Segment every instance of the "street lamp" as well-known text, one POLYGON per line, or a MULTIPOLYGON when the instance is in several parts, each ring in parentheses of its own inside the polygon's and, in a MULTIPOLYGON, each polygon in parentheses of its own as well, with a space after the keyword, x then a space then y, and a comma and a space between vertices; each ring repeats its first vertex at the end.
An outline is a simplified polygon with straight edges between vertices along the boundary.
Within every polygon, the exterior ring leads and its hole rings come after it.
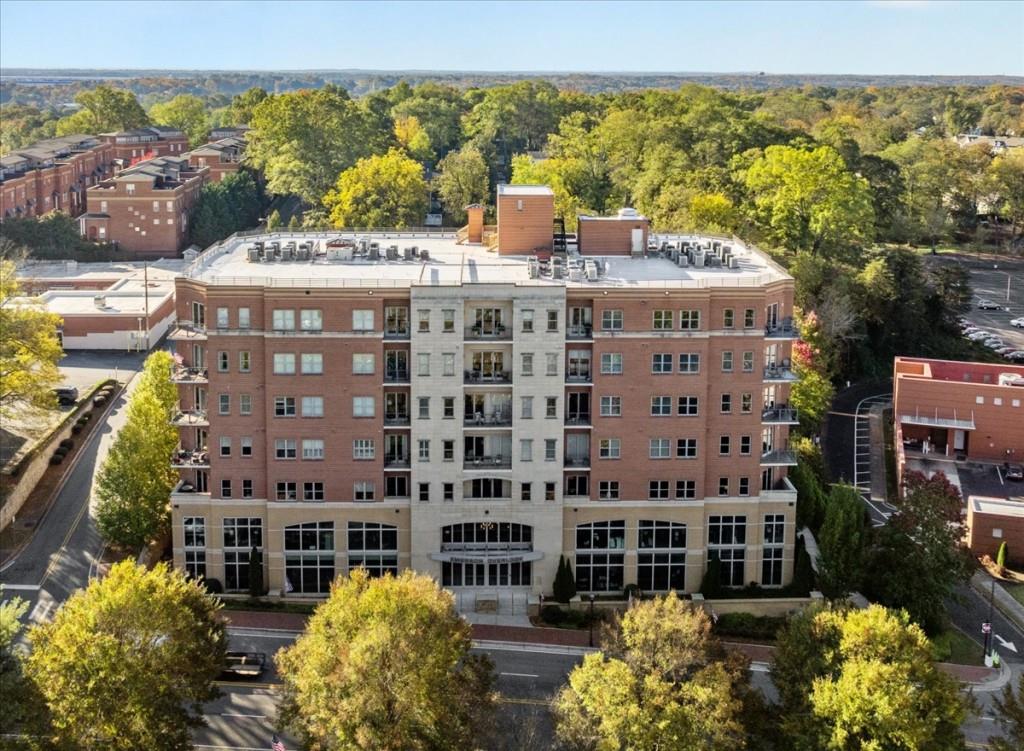
POLYGON ((590 611, 589 614, 589 647, 594 647, 593 631, 594 617, 594 610, 595 596, 592 592, 589 596, 590 611))
POLYGON ((994 607, 994 592, 996 581, 994 577, 992 578, 990 594, 989 611, 986 621, 982 624, 982 628, 984 636, 984 661, 987 667, 991 665, 992 620, 994 607))

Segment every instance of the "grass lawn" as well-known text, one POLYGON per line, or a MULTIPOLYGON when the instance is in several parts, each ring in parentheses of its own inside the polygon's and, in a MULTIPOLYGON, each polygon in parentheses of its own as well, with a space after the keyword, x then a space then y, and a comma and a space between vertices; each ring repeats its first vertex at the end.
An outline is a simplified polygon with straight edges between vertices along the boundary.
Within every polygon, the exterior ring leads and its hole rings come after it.
POLYGON ((969 665, 981 665, 983 661, 983 647, 951 624, 947 629, 932 640, 935 657, 937 661, 969 665))
POLYGON ((1004 582, 1001 582, 1002 586, 1020 603, 1024 606, 1024 584, 1008 584, 1004 582))

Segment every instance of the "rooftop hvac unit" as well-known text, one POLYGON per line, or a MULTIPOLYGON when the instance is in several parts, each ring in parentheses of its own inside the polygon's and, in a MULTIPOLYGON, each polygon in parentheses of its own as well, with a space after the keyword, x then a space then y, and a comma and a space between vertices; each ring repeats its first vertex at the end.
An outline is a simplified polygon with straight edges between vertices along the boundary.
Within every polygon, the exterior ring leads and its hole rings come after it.
POLYGON ((635 218, 639 215, 635 208, 628 207, 624 207, 618 210, 618 218, 635 218))
POLYGON ((732 256, 729 259, 729 269, 737 269, 739 266, 739 262, 738 257, 732 256))
POLYGON ((694 253, 693 261, 693 265, 697 268, 703 268, 705 264, 705 254, 699 251, 694 253))
POLYGON ((711 247, 712 247, 713 252, 717 253, 720 252, 722 245, 720 242, 716 241, 714 242, 713 242, 711 247))
MULTIPOLYGON (((386 249, 386 259, 389 261, 394 261, 398 259, 398 245, 389 245, 386 249)), ((372 244, 371 246, 371 252, 372 250, 372 244)))
POLYGON ((380 256, 379 247, 375 242, 369 246, 369 250, 366 256, 370 260, 374 261, 379 260, 380 256))
POLYGON ((373 241, 368 242, 368 248, 370 252, 376 250, 379 256, 380 246, 379 242, 373 241))
POLYGON ((403 248, 403 255, 404 259, 408 261, 413 259, 414 255, 414 247, 408 246, 403 248))
POLYGON ((430 259, 429 253, 428 249, 424 248, 425 249, 420 250, 420 257, 422 261, 429 261, 430 259))
POLYGON ((534 263, 528 263, 528 270, 529 278, 534 279, 539 278, 540 274, 539 266, 534 263))
POLYGON ((688 259, 686 255, 680 255, 676 262, 678 267, 686 267, 688 264, 688 259))
POLYGON ((341 255, 341 249, 339 248, 329 246, 326 250, 326 256, 327 260, 331 261, 335 261, 340 259, 341 255))
POLYGON ((670 256, 673 263, 677 263, 680 256, 680 252, 674 249, 670 252, 670 256))
POLYGON ((588 263, 585 268, 586 272, 587 279, 590 281, 597 281, 599 277, 599 272, 596 264, 588 263))
POLYGON ((96 308, 101 310, 106 309, 107 305, 106 296, 104 295, 95 295, 93 299, 94 299, 94 305, 96 308))
POLYGON ((575 282, 581 282, 583 278, 583 270, 578 267, 572 267, 569 269, 568 278, 569 280, 575 282))
POLYGON ((285 243, 284 247, 289 250, 293 252, 296 248, 296 242, 294 241, 289 241, 285 243))
POLYGON ((258 251, 262 252, 264 249, 264 242, 262 241, 254 241, 254 246, 258 251))
POLYGON ((268 248, 263 255, 263 261, 269 263, 275 262, 276 258, 275 254, 272 249, 268 248))
POLYGON ((418 246, 412 246, 411 248, 412 252, 412 256, 415 258, 419 256, 419 250, 418 246))
POLYGON ((248 262, 259 262, 260 258, 260 252, 254 247, 250 247, 247 252, 248 254, 248 262))
POLYGON ((364 254, 368 252, 370 243, 370 237, 363 237, 359 238, 357 246, 360 252, 364 254))
POLYGON ((305 261, 309 260, 310 254, 309 249, 304 245, 300 246, 296 252, 296 256, 297 260, 301 261, 305 261))
POLYGON ((270 243, 269 242, 268 251, 278 253, 280 249, 280 242, 274 241, 270 243))
POLYGON ((281 261, 291 261, 293 258, 293 247, 284 247, 281 252, 281 261))

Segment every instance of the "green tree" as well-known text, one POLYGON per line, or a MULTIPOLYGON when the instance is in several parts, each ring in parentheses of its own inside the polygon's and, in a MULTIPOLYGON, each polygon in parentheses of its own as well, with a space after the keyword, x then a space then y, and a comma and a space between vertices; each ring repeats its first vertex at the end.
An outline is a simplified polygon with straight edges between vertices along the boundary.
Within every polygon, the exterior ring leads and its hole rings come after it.
POLYGON ((690 226, 695 230, 700 232, 723 233, 732 233, 739 228, 740 220, 739 213, 731 199, 720 193, 698 193, 689 198, 688 211, 690 226))
POLYGON ((38 693, 33 682, 24 674, 24 651, 16 642, 22 627, 20 619, 28 609, 28 603, 20 598, 4 599, 3 587, 0 585, 0 697, 3 697, 4 709, 0 716, 0 732, 5 735, 5 748, 30 748, 29 742, 21 743, 16 737, 16 731, 29 736, 46 731, 46 711, 41 708, 38 693))
POLYGON ((753 198, 755 218, 776 243, 791 250, 803 250, 830 255, 850 246, 871 241, 874 217, 867 181, 849 171, 841 156, 832 148, 824 146, 809 150, 785 146, 769 146, 741 176, 753 198))
POLYGON ((997 551, 996 561, 996 565, 1001 569, 1005 568, 1007 553, 1007 545, 1005 541, 1001 542, 997 551))
POLYGON ((1016 691, 1012 683, 1008 683, 994 701, 996 712, 996 720, 1003 732, 1003 736, 993 736, 989 737, 989 743, 993 751, 1018 751, 1024 747, 1024 675, 1018 677, 1016 691))
POLYGON ((994 207, 1003 218, 1011 223, 1011 239, 1016 239, 1024 229, 1024 151, 1018 148, 995 157, 987 169, 988 188, 992 191, 994 207))
POLYGON ((960 695, 956 680, 937 669, 932 661, 932 646, 922 630, 903 613, 874 605, 864 610, 809 608, 791 619, 780 632, 770 674, 780 697, 781 733, 787 745, 796 751, 863 751, 867 749, 927 749, 931 751, 962 749, 964 743, 960 725, 966 716, 967 701, 960 695))
POLYGON ((858 492, 853 486, 837 484, 832 487, 828 500, 824 520, 818 540, 820 553, 819 562, 819 574, 822 587, 826 595, 833 598, 842 598, 859 587, 864 563, 863 559, 867 545, 867 527, 865 523, 863 504, 858 492))
POLYGON ((116 88, 106 85, 100 85, 91 90, 82 92, 75 96, 75 100, 82 108, 76 112, 59 120, 56 126, 56 135, 65 135, 81 133, 94 134, 139 128, 151 124, 147 114, 131 91, 116 88))
POLYGON ((189 94, 180 94, 166 102, 155 104, 150 108, 149 115, 155 124, 177 128, 187 135, 190 147, 195 147, 205 143, 210 130, 210 126, 205 104, 199 97, 189 94))
POLYGON ((396 118, 394 124, 395 137, 401 147, 407 152, 410 157, 423 164, 431 163, 434 157, 434 153, 427 133, 420 123, 417 117, 413 115, 396 118))
POLYGON ((563 162, 553 159, 536 160, 525 154, 519 154, 512 158, 512 174, 511 183, 516 184, 538 184, 550 186, 554 194, 554 208, 555 216, 564 218, 568 229, 575 229, 577 215, 587 211, 578 196, 574 195, 567 183, 567 176, 561 172, 563 162))
POLYGON ((174 363, 172 355, 165 350, 156 350, 147 357, 144 363, 136 393, 140 392, 149 392, 154 395, 162 408, 168 419, 172 417, 179 400, 178 386, 169 379, 174 363))
POLYGON ((434 180, 435 187, 447 214, 457 224, 465 221, 466 217, 465 206, 475 203, 488 204, 489 184, 488 167, 479 149, 470 144, 457 151, 450 152, 438 165, 439 173, 434 180))
POLYGON ((576 595, 576 585, 570 561, 563 556, 560 556, 558 567, 553 584, 553 596, 556 601, 566 604, 576 595))
POLYGON ((422 166, 396 149, 390 149, 387 154, 360 159, 355 165, 339 175, 334 189, 324 197, 324 205, 329 210, 332 224, 336 227, 394 227, 421 226, 427 207, 428 188, 423 176, 422 166))
POLYGON ((281 226, 281 217, 278 210, 274 209, 267 218, 266 227, 269 232, 281 226))
POLYGON ((805 433, 812 434, 819 431, 825 416, 830 408, 834 394, 834 389, 829 378, 829 363, 815 343, 821 338, 818 317, 813 313, 799 317, 798 321, 802 338, 794 346, 792 352, 793 369, 799 380, 791 387, 790 404, 798 410, 801 427, 805 433))
POLYGON ((710 618, 701 610, 695 609, 672 593, 655 599, 640 602, 619 617, 605 635, 604 651, 585 656, 583 663, 572 670, 568 683, 553 700, 557 737, 568 749, 632 749, 639 751, 674 748, 728 749, 743 748, 746 735, 742 720, 746 688, 746 661, 733 653, 726 653, 711 632, 710 618))
POLYGON ((40 691, 52 717, 52 729, 59 747, 133 751, 140 748, 191 749, 190 729, 203 725, 202 704, 219 695, 213 683, 224 663, 227 640, 224 624, 218 614, 220 603, 199 585, 161 562, 151 571, 127 561, 115 564, 105 578, 95 579, 68 599, 51 622, 35 626, 29 632, 31 652, 26 661, 26 671, 40 691))
POLYGON ((263 200, 256 182, 248 169, 224 177, 220 182, 208 183, 202 187, 193 214, 190 227, 192 243, 205 248, 239 231, 258 226, 263 206, 263 200))
POLYGON ((426 751, 449 748, 470 748, 494 707, 493 672, 489 659, 471 654, 470 626, 455 611, 451 594, 439 588, 432 578, 407 571, 397 577, 371 578, 362 568, 336 581, 327 600, 318 607, 297 642, 278 653, 276 660, 283 684, 281 716, 307 744, 325 750, 426 751))
POLYGON ((943 603, 957 585, 967 581, 974 568, 973 558, 964 544, 965 528, 962 497, 941 471, 928 478, 915 470, 904 473, 902 499, 887 525, 877 529, 868 558, 864 581, 867 595, 873 600, 889 607, 902 608, 929 633, 938 633, 946 618, 943 603))
POLYGON ((237 126, 249 124, 253 117, 255 108, 268 97, 268 93, 262 88, 254 86, 241 93, 234 96, 231 101, 228 114, 228 124, 237 126))
POLYGON ((707 566, 702 579, 699 592, 707 598, 713 599, 720 596, 722 588, 721 577, 721 563, 717 551, 711 551, 708 555, 707 566))
POLYGON ((3 221, 3 235, 0 239, 0 257, 13 259, 17 262, 27 255, 34 260, 76 260, 85 261, 118 260, 119 256, 106 245, 86 240, 81 236, 78 220, 60 211, 52 211, 39 217, 9 217, 3 221))
POLYGON ((61 320, 59 316, 48 312, 44 306, 22 296, 21 286, 16 276, 16 264, 12 257, 0 257, 0 418, 9 418, 27 411, 51 410, 57 406, 51 389, 63 380, 57 364, 64 355, 56 335, 61 320))

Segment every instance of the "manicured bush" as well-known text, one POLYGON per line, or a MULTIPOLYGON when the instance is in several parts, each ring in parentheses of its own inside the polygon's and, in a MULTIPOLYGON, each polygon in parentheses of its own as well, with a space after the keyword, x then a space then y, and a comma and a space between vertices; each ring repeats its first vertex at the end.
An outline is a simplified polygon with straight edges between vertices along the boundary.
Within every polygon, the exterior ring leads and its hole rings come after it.
POLYGON ((553 584, 553 594, 556 601, 566 604, 576 595, 576 586, 570 562, 564 556, 560 556, 559 564, 553 584))
POLYGON ((223 593, 223 587, 220 581, 214 578, 204 578, 203 583, 208 592, 212 594, 219 594, 223 593))
POLYGON ((93 398, 92 402, 95 407, 100 407, 106 404, 107 400, 107 396, 99 395, 93 398))
POLYGON ((77 422, 72 426, 71 431, 73 435, 78 435, 83 428, 83 423, 77 422))
POLYGON ((49 462, 52 465, 59 465, 63 462, 64 456, 59 454, 54 454, 51 458, 49 462))
POLYGON ((543 621, 548 624, 557 625, 565 623, 568 613, 557 605, 550 604, 542 607, 540 615, 543 621))
POLYGON ((642 597, 642 592, 639 586, 634 583, 626 585, 623 589, 623 597, 628 600, 631 595, 633 599, 638 599, 642 597))
POLYGON ((1005 541, 1001 542, 997 552, 996 560, 996 564, 1000 569, 1004 569, 1006 565, 1007 553, 1007 545, 1005 541))
POLYGON ((721 571, 719 559, 716 553, 710 553, 707 568, 701 583, 700 592, 705 598, 712 599, 718 596, 721 591, 721 571))
POLYGON ((69 450, 73 449, 75 445, 75 441, 69 438, 61 441, 58 445, 62 448, 65 448, 69 450))
POLYGON ((744 638, 767 640, 774 640, 779 629, 786 623, 787 619, 781 616, 759 616, 744 612, 728 613, 719 615, 717 621, 714 625, 714 632, 720 636, 728 636, 744 638))
POLYGON ((63 457, 69 453, 69 449, 68 449, 60 445, 54 452, 54 454, 63 457))

